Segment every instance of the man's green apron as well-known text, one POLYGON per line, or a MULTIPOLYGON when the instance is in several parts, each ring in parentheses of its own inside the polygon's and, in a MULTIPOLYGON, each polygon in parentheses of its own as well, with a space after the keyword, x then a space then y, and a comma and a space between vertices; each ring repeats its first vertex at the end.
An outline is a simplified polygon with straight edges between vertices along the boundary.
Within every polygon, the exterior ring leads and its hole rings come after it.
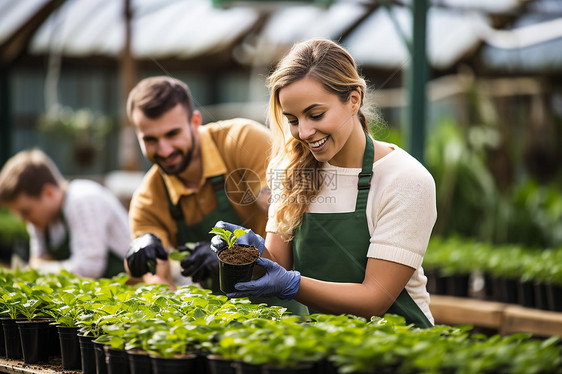
MULTIPOLYGON (((168 197, 170 212, 176 223, 177 229, 177 242, 179 246, 189 242, 208 241, 212 240, 209 232, 215 225, 217 221, 221 220, 230 223, 241 225, 241 220, 229 201, 228 197, 225 191, 225 180, 223 175, 220 175, 209 178, 213 187, 217 201, 217 208, 206 216, 200 222, 188 226, 185 221, 179 200, 177 204, 173 204, 171 200, 170 195, 165 184, 164 185, 168 197)), ((277 305, 286 307, 289 312, 298 313, 302 311, 303 306, 295 301, 284 301, 277 298, 250 298, 253 303, 265 303, 269 305, 277 305)), ((210 289, 216 294, 223 294, 219 287, 218 272, 207 281, 202 283, 203 287, 210 289)))
MULTIPOLYGON (((199 222, 188 226, 185 221, 183 212, 180 203, 181 197, 177 204, 173 204, 165 182, 164 187, 166 191, 169 204, 170 214, 176 223, 177 231, 176 238, 178 247, 187 243, 203 241, 209 242, 211 238, 209 232, 219 220, 240 225, 240 220, 236 212, 229 202, 224 188, 225 180, 223 174, 209 178, 214 190, 217 201, 217 208, 206 216, 199 222)), ((203 287, 210 289, 215 293, 220 293, 218 277, 218 272, 212 274, 211 279, 202 282, 203 287)))
MULTIPOLYGON (((61 214, 61 220, 63 224, 65 232, 65 239, 56 247, 52 245, 48 228, 44 231, 45 239, 46 251, 58 261, 66 260, 71 257, 69 230, 64 215, 61 214)), ((109 249, 105 269, 102 278, 110 278, 124 271, 123 259, 119 257, 110 250, 109 249)))
MULTIPOLYGON (((305 213, 301 224, 295 231, 293 245, 294 268, 304 276, 326 281, 360 283, 364 280, 367 261, 366 253, 370 243, 370 235, 366 215, 366 207, 371 180, 374 157, 374 143, 366 133, 366 146, 363 161, 362 169, 358 177, 358 192, 355 211, 342 213, 305 213)), ((404 289, 387 312, 405 317, 407 323, 413 323, 419 327, 430 327, 431 324, 425 315, 404 289)))

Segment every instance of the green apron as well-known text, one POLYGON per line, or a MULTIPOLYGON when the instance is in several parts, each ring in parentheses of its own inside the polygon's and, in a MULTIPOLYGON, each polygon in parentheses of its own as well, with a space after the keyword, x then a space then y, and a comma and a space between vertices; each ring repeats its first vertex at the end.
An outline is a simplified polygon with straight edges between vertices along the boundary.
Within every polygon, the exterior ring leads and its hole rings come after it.
MULTIPOLYGON (((59 246, 52 246, 51 240, 48 228, 44 231, 46 251, 58 261, 68 260, 71 254, 70 245, 69 228, 63 214, 61 214, 61 220, 64 226, 65 232, 65 238, 59 246)), ((104 272, 102 276, 104 278, 110 278, 124 271, 123 259, 119 257, 110 250, 109 249, 104 272)))
MULTIPOLYGON (((240 225, 241 221, 236 212, 229 201, 224 188, 225 180, 223 174, 209 178, 214 190, 217 201, 217 208, 206 216, 199 222, 188 226, 185 221, 183 212, 180 204, 181 198, 176 205, 172 203, 169 192, 165 183, 164 184, 169 204, 170 214, 176 223, 177 231, 176 239, 178 246, 186 243, 203 241, 208 242, 212 239, 209 232, 219 220, 240 225)), ((221 293, 219 286, 218 275, 217 271, 209 280, 202 282, 202 286, 211 290, 215 293, 221 293)))
POLYGON ((183 212, 179 200, 177 204, 173 204, 170 197, 168 190, 165 184, 164 185, 166 191, 169 204, 170 214, 176 223, 177 229, 177 234, 176 238, 178 246, 189 242, 210 241, 211 235, 209 232, 219 220, 240 225, 241 221, 236 212, 229 201, 224 188, 225 180, 223 175, 213 177, 209 178, 214 190, 217 201, 217 208, 206 216, 199 222, 188 226, 185 221, 183 212))
MULTIPOLYGON (((176 223, 177 229, 177 241, 178 245, 184 244, 188 242, 207 241, 211 241, 211 235, 209 232, 219 220, 239 225, 243 223, 232 206, 225 191, 225 180, 223 175, 213 177, 209 178, 213 187, 217 201, 217 208, 206 216, 198 223, 188 226, 185 222, 184 215, 178 200, 178 204, 173 204, 166 186, 164 182, 171 214, 176 223)), ((285 307, 289 311, 293 313, 302 314, 305 307, 301 304, 295 301, 285 301, 273 297, 263 298, 251 297, 250 300, 254 303, 263 303, 285 307)), ((201 283, 204 288, 211 289, 214 294, 224 294, 220 291, 218 273, 212 276, 209 280, 201 283)))
MULTIPOLYGON (((367 261, 366 253, 369 246, 371 235, 368 226, 366 215, 366 207, 371 180, 374 157, 374 144, 366 132, 366 145, 363 159, 362 170, 358 176, 358 191, 355 211, 342 213, 304 213, 302 222, 295 231, 293 243, 293 250, 294 268, 304 276, 325 281, 338 282, 363 283, 367 261)), ((410 296, 405 288, 387 312, 405 317, 407 323, 412 323, 419 327, 432 327, 431 323, 410 296)))

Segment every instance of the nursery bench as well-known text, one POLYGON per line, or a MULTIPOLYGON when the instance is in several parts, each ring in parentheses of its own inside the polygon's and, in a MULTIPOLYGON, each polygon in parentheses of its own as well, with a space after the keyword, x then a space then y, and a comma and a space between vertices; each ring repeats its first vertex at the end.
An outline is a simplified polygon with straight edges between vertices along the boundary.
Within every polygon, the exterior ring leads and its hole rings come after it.
POLYGON ((430 307, 436 324, 457 325, 469 325, 496 330, 499 334, 504 335, 520 332, 528 332, 541 337, 556 336, 562 336, 562 313, 522 307, 518 305, 467 298, 437 295, 431 295, 430 307))

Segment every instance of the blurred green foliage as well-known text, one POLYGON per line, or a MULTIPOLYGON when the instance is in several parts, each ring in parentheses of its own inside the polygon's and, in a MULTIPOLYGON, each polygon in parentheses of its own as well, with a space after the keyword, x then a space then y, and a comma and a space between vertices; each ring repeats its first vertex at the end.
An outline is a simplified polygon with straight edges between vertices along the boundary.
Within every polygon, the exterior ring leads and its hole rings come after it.
MULTIPOLYGON (((433 125, 426 138, 425 161, 426 166, 436 180, 438 218, 433 233, 437 235, 446 236, 459 235, 497 244, 515 243, 531 247, 562 247, 562 189, 559 178, 555 177, 541 183, 528 173, 519 172, 516 179, 507 183, 500 173, 492 167, 490 159, 503 141, 505 135, 492 126, 480 125, 462 126, 451 120, 445 120, 433 125)), ((377 139, 403 146, 402 136, 398 130, 378 127, 373 133, 377 139)), ((508 165, 509 169, 516 170, 525 167, 520 165, 508 165)))
POLYGON ((26 226, 23 220, 11 213, 8 209, 0 208, 0 244, 8 245, 12 245, 16 242, 24 240, 28 240, 28 235, 27 231, 26 226))
POLYGON ((446 238, 435 236, 430 240, 424 259, 424 269, 431 270, 439 269, 442 275, 446 276, 458 274, 470 274, 476 272, 502 277, 538 283, 562 285, 562 247, 544 249, 530 248, 522 245, 510 244, 495 245, 464 237, 452 236, 446 238))

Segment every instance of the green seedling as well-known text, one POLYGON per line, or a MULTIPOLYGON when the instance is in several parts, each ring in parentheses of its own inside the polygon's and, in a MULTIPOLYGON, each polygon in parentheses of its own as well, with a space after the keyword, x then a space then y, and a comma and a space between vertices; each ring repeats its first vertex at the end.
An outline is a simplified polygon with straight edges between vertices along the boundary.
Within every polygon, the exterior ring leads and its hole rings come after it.
POLYGON ((181 261, 186 257, 190 255, 195 248, 196 243, 192 242, 187 242, 184 244, 185 248, 186 249, 178 250, 179 249, 174 250, 170 253, 168 257, 173 260, 180 261, 181 261))
POLYGON ((228 230, 220 228, 213 228, 210 232, 211 234, 215 234, 221 236, 226 242, 228 246, 228 248, 232 248, 235 244, 239 237, 240 237, 249 232, 249 230, 239 229, 234 230, 234 232, 232 232, 228 230))
POLYGON ((148 260, 147 262, 147 266, 150 273, 155 274, 156 272, 156 262, 154 261, 148 260))

